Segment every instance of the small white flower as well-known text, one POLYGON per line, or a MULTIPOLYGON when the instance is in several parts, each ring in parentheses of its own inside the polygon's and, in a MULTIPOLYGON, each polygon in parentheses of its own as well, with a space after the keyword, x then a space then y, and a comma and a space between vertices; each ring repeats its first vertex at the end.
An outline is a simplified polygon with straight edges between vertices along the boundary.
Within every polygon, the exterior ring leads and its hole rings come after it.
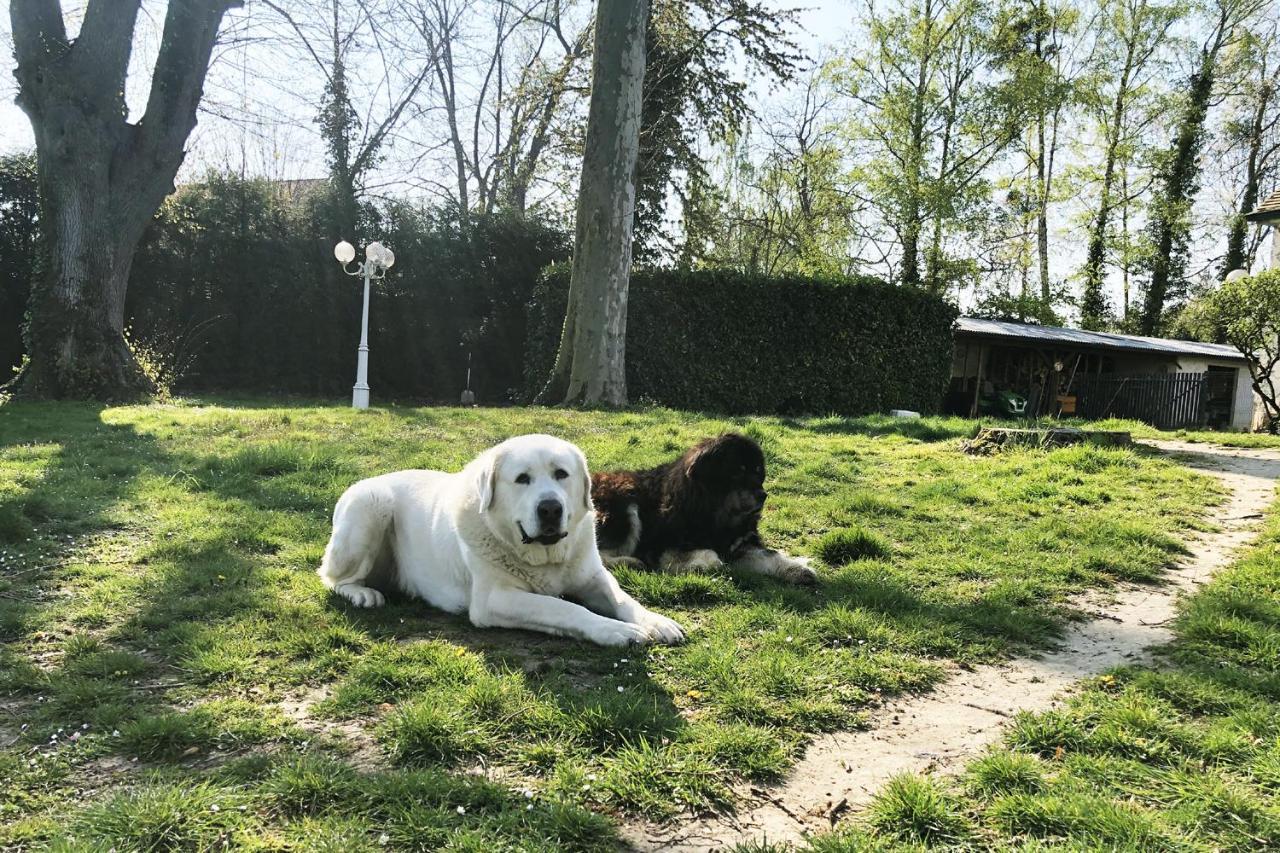
POLYGON ((789 635, 785 638, 785 641, 789 643, 793 641, 793 637, 789 635))
POLYGON ((586 777, 591 781, 595 781, 597 778, 597 774, 595 773, 591 773, 586 777))
POLYGON ((217 813, 221 810, 219 805, 216 803, 211 804, 209 808, 211 812, 217 813))
POLYGON ((465 815, 466 811, 464 807, 460 805, 456 808, 456 812, 460 815, 465 815))
POLYGON ((534 792, 530 789, 524 789, 522 793, 526 799, 530 799, 534 796, 534 792))
POLYGON ((617 688, 617 692, 621 693, 624 692, 624 687, 620 685, 617 688))
POLYGON ((118 729, 114 729, 116 730, 113 730, 111 735, 113 738, 117 738, 121 736, 120 732, 118 729))
POLYGON ((534 807, 532 803, 526 805, 526 810, 528 811, 532 811, 534 807))
POLYGON ((378 839, 378 843, 383 846, 389 845, 390 838, 387 833, 381 833, 378 839))
POLYGON ((624 657, 620 659, 621 664, 622 663, 628 663, 629 659, 624 657))

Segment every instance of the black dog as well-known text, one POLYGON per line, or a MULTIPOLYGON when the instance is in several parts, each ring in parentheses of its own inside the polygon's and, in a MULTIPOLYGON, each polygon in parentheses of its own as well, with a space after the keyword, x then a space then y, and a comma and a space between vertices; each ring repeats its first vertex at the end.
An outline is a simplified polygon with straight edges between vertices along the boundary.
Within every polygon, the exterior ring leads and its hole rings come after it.
POLYGON ((676 571, 729 564, 804 585, 816 582, 816 575, 806 561, 763 546, 757 528, 767 495, 764 488, 765 460, 758 443, 746 436, 731 432, 699 443, 674 461, 643 471, 599 472, 592 475, 592 497, 596 508, 598 544, 607 563, 636 560, 646 565, 676 571))

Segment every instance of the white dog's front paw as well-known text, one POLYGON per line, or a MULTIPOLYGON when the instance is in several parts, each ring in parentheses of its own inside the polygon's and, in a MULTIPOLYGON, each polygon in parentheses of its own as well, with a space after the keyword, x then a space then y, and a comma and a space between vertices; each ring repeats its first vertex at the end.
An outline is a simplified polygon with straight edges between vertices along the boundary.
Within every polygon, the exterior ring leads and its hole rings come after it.
POLYGON ((676 644, 682 642, 685 638, 684 628, 672 619, 654 612, 645 610, 637 619, 637 623, 648 629, 653 640, 665 644, 676 644))
POLYGON ((630 644, 644 644, 650 642, 653 638, 651 631, 643 625, 610 619, 593 631, 590 639, 597 644, 607 646, 622 646, 630 644))
POLYGON ((341 584, 334 588, 335 592, 345 598, 357 607, 366 608, 380 607, 385 604, 386 599, 383 593, 375 589, 357 584, 341 584))

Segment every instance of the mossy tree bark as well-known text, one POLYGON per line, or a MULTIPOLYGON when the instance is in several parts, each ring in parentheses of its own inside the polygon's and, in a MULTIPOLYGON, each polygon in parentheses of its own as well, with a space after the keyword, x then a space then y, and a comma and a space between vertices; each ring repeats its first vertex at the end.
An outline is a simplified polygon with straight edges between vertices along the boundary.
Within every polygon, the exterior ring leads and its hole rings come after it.
POLYGON ((154 391, 123 337, 125 297, 134 250, 153 214, 172 189, 186 140, 196 123, 196 113, 218 28, 227 9, 241 4, 235 0, 170 0, 145 113, 138 123, 128 123, 124 93, 140 0, 92 0, 85 9, 79 35, 68 39, 59 0, 12 0, 10 8, 20 106, 31 120, 36 142, 41 215, 48 241, 48 267, 33 287, 26 338, 28 361, 9 387, 21 397, 133 400, 154 391))

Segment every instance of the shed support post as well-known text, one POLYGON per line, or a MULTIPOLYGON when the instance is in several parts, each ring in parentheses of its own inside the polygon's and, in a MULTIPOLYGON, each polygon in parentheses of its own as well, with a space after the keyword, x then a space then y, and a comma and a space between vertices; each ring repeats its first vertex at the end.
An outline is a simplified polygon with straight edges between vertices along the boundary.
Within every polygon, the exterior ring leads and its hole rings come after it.
POLYGON ((980 397, 984 375, 985 360, 988 347, 987 345, 979 345, 978 349, 979 355, 976 381, 969 416, 971 417, 977 417, 980 397))

